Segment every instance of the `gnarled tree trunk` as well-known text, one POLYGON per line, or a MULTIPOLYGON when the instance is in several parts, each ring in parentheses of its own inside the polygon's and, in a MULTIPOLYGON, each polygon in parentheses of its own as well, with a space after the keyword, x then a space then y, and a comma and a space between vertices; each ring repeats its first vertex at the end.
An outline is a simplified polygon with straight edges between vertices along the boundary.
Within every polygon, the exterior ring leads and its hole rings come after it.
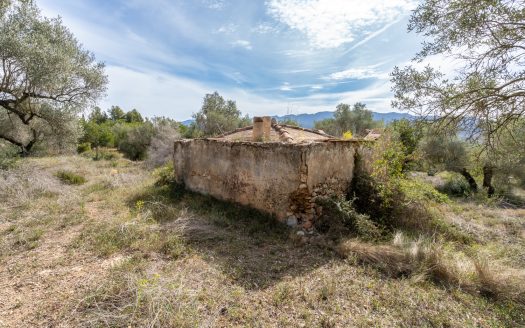
POLYGON ((467 170, 466 168, 463 168, 458 172, 465 177, 469 185, 472 192, 476 192, 478 191, 478 187, 476 182, 474 178, 472 176, 467 170))
POLYGON ((492 180, 494 171, 493 167, 489 165, 485 165, 483 168, 483 188, 486 188, 487 190, 488 197, 492 197, 495 193, 495 189, 492 184, 492 180))

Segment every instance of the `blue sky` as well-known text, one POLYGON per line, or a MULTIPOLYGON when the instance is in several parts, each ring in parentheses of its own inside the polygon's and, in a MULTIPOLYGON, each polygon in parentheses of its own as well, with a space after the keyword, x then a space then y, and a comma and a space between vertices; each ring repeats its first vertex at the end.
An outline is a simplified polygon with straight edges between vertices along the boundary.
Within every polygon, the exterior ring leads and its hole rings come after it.
POLYGON ((405 65, 419 49, 420 40, 412 33, 407 33, 408 18, 415 5, 414 0, 201 0, 36 0, 46 17, 61 16, 64 22, 86 48, 94 52, 98 60, 104 61, 110 81, 106 98, 100 100, 100 106, 119 105, 126 109, 136 108, 147 116, 162 115, 181 120, 188 118, 201 107, 203 95, 216 91, 227 98, 236 100, 240 110, 251 115, 274 115, 308 113, 334 109, 339 102, 365 102, 371 110, 382 112, 393 111, 390 107, 391 94, 388 74, 395 65, 405 65))

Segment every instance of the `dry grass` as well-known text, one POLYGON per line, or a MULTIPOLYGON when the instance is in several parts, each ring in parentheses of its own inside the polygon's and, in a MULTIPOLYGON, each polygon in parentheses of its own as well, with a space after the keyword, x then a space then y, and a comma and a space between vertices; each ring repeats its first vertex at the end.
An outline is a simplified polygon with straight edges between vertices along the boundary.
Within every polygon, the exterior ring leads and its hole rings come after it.
POLYGON ((75 327, 220 327, 242 326, 261 327, 360 327, 377 326, 460 327, 471 326, 494 327, 519 326, 525 323, 519 280, 525 266, 520 257, 524 252, 520 210, 479 207, 468 204, 445 204, 438 210, 461 230, 471 229, 470 233, 498 229, 498 233, 485 233, 476 244, 434 242, 430 239, 400 235, 389 243, 375 244, 351 240, 340 246, 345 259, 330 249, 310 244, 294 244, 287 229, 255 211, 194 194, 175 194, 166 186, 155 186, 153 176, 140 164, 121 159, 95 161, 75 156, 22 160, 20 167, 0 174, 0 240, 3 253, 0 262, 0 327, 40 326, 75 327), (65 185, 53 175, 60 170, 72 171, 87 178, 84 185, 65 185), (473 260, 478 258, 488 258, 487 262, 473 260))
POLYGON ((446 251, 444 245, 439 242, 419 240, 409 241, 401 233, 397 233, 391 245, 366 243, 356 240, 351 240, 341 243, 336 250, 343 257, 353 257, 362 263, 370 265, 391 277, 410 277, 414 281, 428 280, 448 288, 457 288, 473 294, 485 296, 500 301, 510 301, 525 307, 525 275, 509 268, 489 266, 487 261, 477 258, 471 259, 458 252, 446 251))

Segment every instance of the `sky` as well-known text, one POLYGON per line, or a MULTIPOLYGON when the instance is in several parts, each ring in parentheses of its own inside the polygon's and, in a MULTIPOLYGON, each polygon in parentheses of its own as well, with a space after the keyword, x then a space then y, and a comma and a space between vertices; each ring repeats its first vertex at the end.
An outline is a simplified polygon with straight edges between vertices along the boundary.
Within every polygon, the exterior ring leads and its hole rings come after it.
POLYGON ((328 110, 333 111, 338 103, 365 102, 370 110, 378 112, 394 111, 390 106, 392 96, 389 75, 394 66, 406 66, 420 48, 421 38, 407 31, 408 19, 416 4, 414 0, 178 0, 36 0, 45 17, 60 17, 85 48, 93 52, 98 60, 104 62, 109 80, 107 96, 98 102, 104 110, 116 104, 127 110, 135 108, 147 116, 165 116, 184 121, 200 109, 204 95, 216 91, 226 98, 234 100, 244 115, 274 115, 312 113, 328 110))

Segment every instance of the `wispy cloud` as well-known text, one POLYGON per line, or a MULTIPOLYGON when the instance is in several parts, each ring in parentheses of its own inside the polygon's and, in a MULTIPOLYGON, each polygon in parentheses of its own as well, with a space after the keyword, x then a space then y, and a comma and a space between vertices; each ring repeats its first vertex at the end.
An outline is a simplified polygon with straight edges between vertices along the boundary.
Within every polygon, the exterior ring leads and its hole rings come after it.
POLYGON ((223 8, 225 4, 225 1, 223 0, 202 0, 202 2, 206 7, 210 9, 219 10, 223 8))
POLYGON ((284 91, 292 91, 292 89, 289 83, 288 82, 284 82, 282 86, 279 89, 279 90, 284 91))
POLYGON ((239 47, 243 48, 247 50, 252 50, 253 48, 250 41, 246 40, 236 40, 231 43, 233 47, 239 47))
POLYGON ((359 67, 351 68, 344 70, 332 73, 322 79, 329 80, 333 80, 337 81, 342 80, 353 79, 357 80, 374 78, 375 79, 388 79, 388 72, 382 71, 377 68, 385 63, 378 63, 380 64, 371 65, 363 67, 359 67))
POLYGON ((333 48, 354 41, 357 34, 362 32, 373 26, 387 24, 394 21, 414 7, 415 0, 347 0, 343 1, 333 0, 271 0, 268 4, 269 12, 282 22, 292 28, 304 32, 312 45, 317 48, 333 48))

